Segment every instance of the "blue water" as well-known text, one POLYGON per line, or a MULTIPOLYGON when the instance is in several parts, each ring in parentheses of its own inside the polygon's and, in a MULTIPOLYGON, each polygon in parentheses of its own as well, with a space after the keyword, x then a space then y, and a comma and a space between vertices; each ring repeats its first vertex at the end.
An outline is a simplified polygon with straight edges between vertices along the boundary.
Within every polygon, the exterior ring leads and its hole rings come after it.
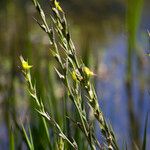
MULTIPOLYGON (((127 54, 127 41, 126 37, 122 34, 115 38, 111 44, 107 47, 106 48, 104 56, 101 61, 101 62, 107 69, 107 78, 98 79, 97 92, 98 92, 99 102, 106 117, 112 124, 114 130, 117 136, 118 142, 120 146, 121 146, 124 141, 127 141, 127 143, 130 143, 129 138, 129 125, 127 105, 127 98, 125 83, 126 68, 127 54)), ((139 82, 137 76, 139 76, 139 74, 137 75, 138 71, 136 55, 135 58, 133 56, 133 83, 132 92, 134 100, 134 106, 135 114, 140 117, 136 117, 141 124, 140 135, 141 133, 141 139, 143 135, 144 124, 147 111, 148 112, 150 112, 150 96, 148 93, 148 89, 149 89, 147 84, 144 85, 144 89, 142 91, 139 87, 139 82), (141 92, 144 94, 143 99, 139 100, 139 97, 141 92), (142 107, 142 109, 138 102, 141 101, 142 107)), ((144 55, 144 50, 143 53, 143 59, 145 59, 149 64, 144 65, 144 70, 140 72, 141 76, 143 75, 148 76, 149 72, 148 69, 150 65, 150 59, 145 56, 144 55)), ((150 147, 150 122, 149 120, 148 127, 147 144, 147 148, 150 147)))

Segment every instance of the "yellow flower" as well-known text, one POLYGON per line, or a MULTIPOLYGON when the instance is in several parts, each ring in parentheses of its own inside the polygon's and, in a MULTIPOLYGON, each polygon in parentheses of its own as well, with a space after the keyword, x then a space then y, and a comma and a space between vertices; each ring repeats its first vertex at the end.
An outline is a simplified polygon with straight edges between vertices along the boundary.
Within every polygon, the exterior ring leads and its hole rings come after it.
POLYGON ((22 64, 22 68, 25 70, 29 70, 32 66, 28 64, 28 62, 24 60, 24 59, 21 55, 20 58, 22 64))
POLYGON ((59 2, 56 1, 58 0, 54 0, 54 4, 56 9, 62 12, 63 12, 63 11, 60 5, 59 6, 59 2))
POLYGON ((75 70, 74 72, 73 70, 72 74, 71 74, 74 81, 77 81, 77 78, 75 70))
POLYGON ((83 67, 83 71, 86 75, 88 77, 93 76, 95 74, 87 67, 83 67))

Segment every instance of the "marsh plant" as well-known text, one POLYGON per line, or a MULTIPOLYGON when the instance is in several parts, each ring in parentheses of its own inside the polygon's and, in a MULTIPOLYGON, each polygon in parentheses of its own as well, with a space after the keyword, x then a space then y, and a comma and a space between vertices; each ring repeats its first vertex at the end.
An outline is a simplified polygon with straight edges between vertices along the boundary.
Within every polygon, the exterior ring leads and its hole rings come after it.
MULTIPOLYGON (((76 49, 72 41, 64 11, 57 0, 51 0, 49 6, 51 15, 49 24, 43 10, 40 4, 37 0, 33 0, 33 3, 40 17, 40 20, 34 19, 42 30, 46 33, 49 39, 50 52, 55 59, 58 67, 53 66, 57 75, 59 79, 62 83, 65 90, 64 98, 62 98, 62 103, 64 107, 58 109, 58 106, 55 105, 57 109, 53 108, 49 111, 46 106, 47 97, 44 101, 42 98, 44 98, 38 94, 37 88, 38 82, 35 82, 36 79, 31 75, 32 70, 34 70, 34 64, 31 66, 27 59, 24 59, 23 56, 20 56, 22 73, 25 79, 27 86, 28 91, 31 97, 34 104, 33 108, 36 112, 42 123, 41 129, 45 136, 35 135, 45 139, 40 139, 44 141, 42 147, 44 149, 86 149, 93 149, 91 150, 102 149, 117 150, 119 149, 116 138, 110 123, 108 123, 103 113, 99 104, 93 81, 95 75, 92 70, 87 66, 84 63, 76 54, 76 49), (59 118, 56 114, 59 110, 61 111, 62 108, 64 113, 60 114, 59 112, 59 118), (97 130, 97 125, 100 130, 97 130), (99 136, 101 139, 97 140, 99 136), (70 107, 71 109, 67 108, 70 107)), ((34 134, 32 132, 32 127, 25 128, 22 124, 21 132, 27 145, 29 149, 33 150, 37 148, 36 144, 37 145, 39 141, 35 140, 34 134)), ((57 103, 54 99, 50 99, 49 101, 57 103)))

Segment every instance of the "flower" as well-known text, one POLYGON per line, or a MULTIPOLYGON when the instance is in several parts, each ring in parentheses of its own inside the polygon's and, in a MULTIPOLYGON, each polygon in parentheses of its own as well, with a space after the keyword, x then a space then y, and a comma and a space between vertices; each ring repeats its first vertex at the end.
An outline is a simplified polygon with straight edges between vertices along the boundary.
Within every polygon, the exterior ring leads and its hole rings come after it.
POLYGON ((93 76, 95 74, 87 67, 83 67, 83 71, 87 77, 93 76))
POLYGON ((72 75, 72 79, 75 81, 77 81, 77 79, 76 72, 74 70, 71 75, 72 75))
POLYGON ((28 64, 28 62, 24 60, 24 59, 21 55, 20 58, 22 64, 22 68, 25 70, 29 70, 32 66, 28 64))
POLYGON ((60 5, 59 6, 59 2, 56 1, 58 0, 54 0, 54 4, 56 9, 62 12, 63 12, 63 11, 60 5))

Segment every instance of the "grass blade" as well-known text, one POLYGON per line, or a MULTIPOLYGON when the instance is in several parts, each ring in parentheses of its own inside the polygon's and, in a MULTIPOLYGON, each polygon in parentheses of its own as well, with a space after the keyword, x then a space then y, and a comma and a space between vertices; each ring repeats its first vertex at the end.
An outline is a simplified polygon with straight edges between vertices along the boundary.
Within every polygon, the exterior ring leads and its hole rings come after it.
POLYGON ((12 127, 10 130, 10 150, 15 150, 15 146, 14 137, 14 133, 12 127))
MULTIPOLYGON (((28 147, 30 150, 34 150, 33 144, 31 139, 31 143, 30 140, 27 134, 23 125, 22 123, 22 130, 24 134, 25 139, 28 147)), ((29 133, 31 134, 31 132, 29 133)), ((30 136, 31 136, 32 135, 30 135, 30 136)))

